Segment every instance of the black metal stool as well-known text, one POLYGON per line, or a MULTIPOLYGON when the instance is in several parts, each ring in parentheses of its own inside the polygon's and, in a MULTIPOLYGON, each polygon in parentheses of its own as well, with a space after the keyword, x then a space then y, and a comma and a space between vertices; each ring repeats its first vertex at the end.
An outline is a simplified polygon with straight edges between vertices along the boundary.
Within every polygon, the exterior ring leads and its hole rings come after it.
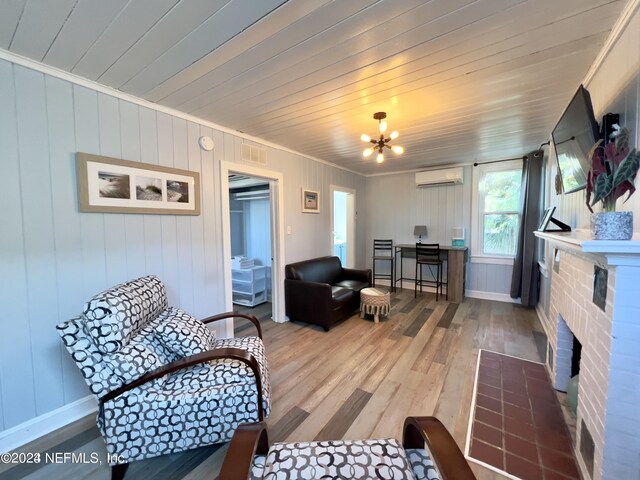
MULTIPOLYGON (((442 288, 447 284, 443 280, 443 262, 440 256, 440 248, 438 243, 432 244, 424 244, 416 243, 416 268, 415 275, 414 298, 417 297, 417 288, 419 284, 422 293, 422 286, 434 286, 436 289, 436 302, 439 298, 438 293, 442 294, 442 288), (423 265, 429 267, 433 280, 423 280, 423 265), (436 266, 436 273, 434 276, 432 267, 436 266)), ((446 298, 448 301, 448 288, 446 298)))
POLYGON ((389 279, 390 283, 391 291, 395 291, 395 271, 394 264, 395 259, 393 251, 393 240, 387 239, 373 239, 373 257, 372 255, 373 262, 372 275, 373 287, 375 287, 375 282, 376 278, 385 279, 389 279), (390 261, 390 273, 376 273, 376 261, 390 261))

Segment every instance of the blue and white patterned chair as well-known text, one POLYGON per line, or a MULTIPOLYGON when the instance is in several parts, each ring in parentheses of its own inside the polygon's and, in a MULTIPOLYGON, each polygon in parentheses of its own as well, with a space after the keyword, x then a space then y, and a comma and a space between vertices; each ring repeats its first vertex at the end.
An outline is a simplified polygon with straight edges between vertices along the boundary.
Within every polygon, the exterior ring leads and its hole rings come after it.
POLYGON ((408 417, 404 424, 403 445, 394 439, 347 440, 289 443, 275 443, 269 446, 266 424, 261 422, 242 425, 236 430, 226 455, 218 480, 274 480, 287 479, 308 480, 312 479, 405 480, 472 480, 476 479, 458 446, 441 422, 434 417, 408 417))
POLYGON ((230 440, 239 423, 263 421, 270 413, 270 388, 269 373, 260 325, 255 317, 230 313, 213 316, 201 321, 176 308, 168 307, 165 287, 156 276, 147 276, 111 288, 95 296, 86 303, 81 316, 60 324, 56 328, 99 404, 97 422, 112 460, 112 479, 123 478, 129 462, 230 440), (233 317, 242 317, 252 322, 257 328, 257 336, 216 340, 214 333, 205 324, 233 317))

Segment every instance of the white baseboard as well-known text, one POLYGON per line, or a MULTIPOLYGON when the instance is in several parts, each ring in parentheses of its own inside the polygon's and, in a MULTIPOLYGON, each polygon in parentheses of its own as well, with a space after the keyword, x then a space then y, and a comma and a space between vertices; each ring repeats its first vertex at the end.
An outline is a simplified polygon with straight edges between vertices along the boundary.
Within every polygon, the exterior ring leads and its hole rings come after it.
MULTIPOLYGON (((403 280, 400 284, 396 284, 396 287, 404 289, 414 290, 415 284, 413 281, 407 281, 403 280)), ((391 284, 390 280, 386 279, 377 279, 375 283, 378 285, 390 286, 391 284)), ((435 288, 433 287, 423 286, 423 291, 429 292, 431 293, 435 293, 435 288)))
MULTIPOLYGON (((521 302, 519 298, 515 299, 511 298, 509 294, 501 293, 472 290, 465 290, 465 296, 467 297, 490 300, 503 302, 520 304, 521 302)), ((403 281, 401 288, 414 290, 414 281, 403 281)), ((390 280, 377 280, 376 284, 388 286, 390 285, 390 280)), ((435 293, 435 288, 431 287, 423 287, 423 291, 435 293)))
POLYGON ((509 294, 495 292, 491 292, 472 290, 466 290, 464 294, 468 297, 489 300, 498 301, 507 303, 511 303, 520 304, 521 302, 520 298, 513 299, 509 294))
POLYGON ((50 412, 44 414, 4 431, 0 432, 0 453, 11 451, 32 441, 67 425, 88 415, 97 411, 97 403, 94 397, 89 395, 50 412))

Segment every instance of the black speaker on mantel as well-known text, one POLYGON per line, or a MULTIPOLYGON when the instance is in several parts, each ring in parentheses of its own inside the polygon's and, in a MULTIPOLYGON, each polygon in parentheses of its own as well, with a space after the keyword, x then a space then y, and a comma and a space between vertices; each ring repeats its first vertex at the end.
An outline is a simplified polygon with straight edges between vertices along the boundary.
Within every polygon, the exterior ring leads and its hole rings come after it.
POLYGON ((603 116, 601 130, 600 135, 603 140, 603 145, 605 145, 611 141, 610 134, 614 131, 613 126, 615 124, 619 124, 619 114, 608 113, 603 116))

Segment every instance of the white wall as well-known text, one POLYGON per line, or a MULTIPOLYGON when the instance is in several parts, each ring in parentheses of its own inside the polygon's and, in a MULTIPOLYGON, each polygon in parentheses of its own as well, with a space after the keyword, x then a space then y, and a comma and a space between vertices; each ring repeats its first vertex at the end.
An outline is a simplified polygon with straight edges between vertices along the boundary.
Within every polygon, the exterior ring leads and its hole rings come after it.
MULTIPOLYGON (((451 245, 452 227, 463 226, 465 229, 465 245, 470 246, 472 174, 472 167, 468 166, 464 168, 464 185, 416 188, 415 183, 415 173, 406 173, 368 177, 367 182, 367 211, 372 213, 367 217, 366 245, 368 266, 371 267, 371 259, 373 239, 393 239, 395 243, 414 243, 418 240, 413 235, 414 225, 427 225, 428 234, 423 243, 437 243, 451 245)), ((509 295, 512 266, 487 264, 468 263, 466 290, 470 291, 509 295)), ((403 265, 406 277, 412 277, 416 263, 406 258, 403 265)))
POLYGON ((245 228, 244 223, 244 207, 241 201, 235 200, 232 195, 229 195, 230 223, 231 256, 244 255, 245 253, 245 237, 244 232, 245 228))
MULTIPOLYGON (((600 123, 603 115, 610 112, 620 114, 620 123, 631 130, 632 145, 639 147, 640 130, 640 11, 637 9, 624 30, 591 79, 585 86, 589 91, 592 101, 596 118, 600 123)), ((551 203, 557 206, 555 217, 576 228, 589 228, 590 214, 585 203, 586 191, 582 190, 573 194, 554 196, 551 203)), ((619 200, 617 207, 618 211, 634 211, 634 232, 640 232, 640 193, 636 192, 626 204, 619 200)), ((555 164, 556 160, 552 150, 551 162, 555 164)), ((640 185, 640 180, 636 179, 636 186, 640 185)))
MULTIPOLYGON (((222 311, 225 304, 222 264, 222 239, 220 161, 241 161, 241 137, 110 95, 100 88, 92 89, 0 59, 0 163, 4 167, 0 243, 0 303, 3 307, 0 329, 0 432, 87 396, 89 392, 54 329, 56 324, 78 314, 89 297, 115 284, 144 274, 157 274, 166 282, 170 304, 179 306, 199 317, 222 311), (74 153, 80 151, 201 172, 202 190, 202 215, 196 216, 78 213, 74 153), (196 143, 201 134, 213 137, 216 146, 212 152, 203 152, 196 143)), ((285 263, 330 253, 329 184, 342 185, 356 190, 358 196, 364 198, 366 178, 269 145, 267 163, 259 167, 284 173, 284 223, 292 226, 292 234, 285 239, 285 263), (320 191, 321 214, 301 214, 301 187, 320 191)), ((358 239, 364 246, 364 226, 358 222, 358 239)), ((358 264, 364 266, 364 254, 359 255, 358 264)))
MULTIPOLYGON (((637 7, 628 23, 604 57, 585 87, 589 90, 596 118, 600 122, 603 115, 610 112, 620 114, 620 123, 631 131, 632 144, 639 148, 640 138, 640 11, 637 7)), ((551 147, 548 159, 550 163, 548 189, 550 193, 549 203, 558 207, 553 216, 575 228, 590 229, 590 213, 586 205, 586 190, 564 195, 555 195, 553 180, 556 169, 556 160, 555 153, 551 147)), ((547 319, 549 305, 550 279, 548 274, 541 278, 541 304, 537 310, 545 328, 548 322, 556 319, 547 319)), ((636 192, 626 203, 619 199, 617 206, 618 211, 634 211, 634 232, 640 232, 640 193, 636 192)), ((552 262, 548 251, 546 257, 546 271, 550 273, 552 262)), ((636 178, 635 185, 640 185, 640 179, 636 178)), ((594 206, 594 212, 599 210, 594 206)), ((592 69, 597 66, 594 62, 592 69)))
POLYGON ((470 223, 471 167, 464 167, 465 180, 463 185, 422 188, 415 188, 415 173, 406 173, 369 177, 367 184, 367 207, 371 214, 367 220, 367 245, 371 250, 373 238, 391 238, 397 243, 414 243, 418 240, 413 235, 414 225, 427 225, 428 236, 422 239, 423 243, 434 242, 450 244, 452 227, 457 226, 464 226, 468 229, 470 223))
POLYGON ((240 202, 243 204, 245 230, 245 255, 251 259, 257 260, 259 265, 271 266, 272 251, 271 246, 271 226, 270 199, 257 199, 254 200, 240 202))

